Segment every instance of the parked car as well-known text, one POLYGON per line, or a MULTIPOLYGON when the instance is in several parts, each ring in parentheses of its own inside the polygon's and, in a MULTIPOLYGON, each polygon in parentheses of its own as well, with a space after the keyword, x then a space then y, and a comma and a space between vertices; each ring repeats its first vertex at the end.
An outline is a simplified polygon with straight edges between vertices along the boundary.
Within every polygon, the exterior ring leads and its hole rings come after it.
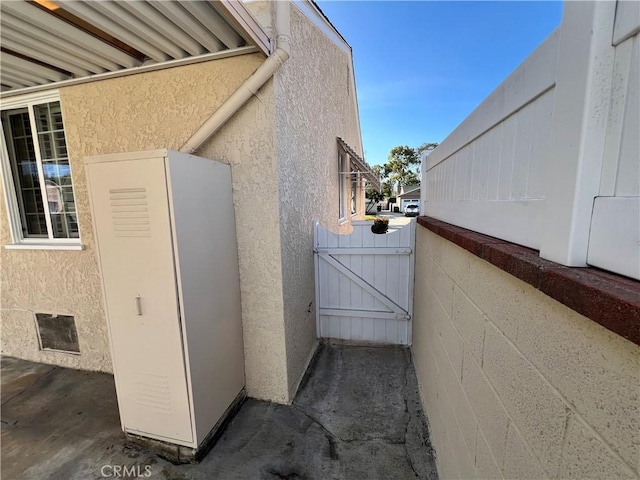
POLYGON ((409 204, 405 207, 404 212, 405 216, 411 217, 412 216, 418 216, 419 214, 419 205, 417 204, 409 204))

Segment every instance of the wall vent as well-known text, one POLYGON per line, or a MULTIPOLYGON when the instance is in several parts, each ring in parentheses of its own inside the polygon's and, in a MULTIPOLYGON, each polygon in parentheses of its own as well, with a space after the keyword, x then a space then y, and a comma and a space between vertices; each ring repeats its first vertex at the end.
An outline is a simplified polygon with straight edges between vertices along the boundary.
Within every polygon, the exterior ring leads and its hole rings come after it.
POLYGON ((77 332, 74 317, 69 315, 59 315, 44 313, 36 313, 36 322, 39 340, 41 350, 52 350, 67 353, 79 354, 80 352, 77 332))

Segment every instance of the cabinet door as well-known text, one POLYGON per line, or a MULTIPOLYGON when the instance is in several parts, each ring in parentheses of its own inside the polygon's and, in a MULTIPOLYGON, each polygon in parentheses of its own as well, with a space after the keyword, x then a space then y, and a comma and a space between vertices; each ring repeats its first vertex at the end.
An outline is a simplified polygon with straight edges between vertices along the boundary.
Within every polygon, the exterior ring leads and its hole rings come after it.
POLYGON ((123 424, 127 431, 155 436, 185 443, 192 442, 192 434, 179 315, 164 160, 163 158, 148 159, 88 164, 90 187, 112 346, 115 375, 123 424))

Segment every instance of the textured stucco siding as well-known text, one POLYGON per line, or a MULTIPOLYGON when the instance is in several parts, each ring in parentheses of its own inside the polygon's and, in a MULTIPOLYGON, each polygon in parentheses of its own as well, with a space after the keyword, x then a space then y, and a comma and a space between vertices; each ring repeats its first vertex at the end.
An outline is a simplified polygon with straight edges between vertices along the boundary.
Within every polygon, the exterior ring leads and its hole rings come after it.
MULTIPOLYGON (((0 309, 1 353, 38 362, 97 371, 111 371, 111 359, 103 306, 103 299, 95 251, 89 244, 84 251, 29 250, 7 250, 2 246, 12 243, 8 223, 3 191, 0 205, 1 231, 0 262, 0 309), (35 313, 74 315, 81 354, 77 355, 40 350, 35 320, 35 313)), ((81 235, 85 241, 84 232, 92 226, 79 210, 81 235)), ((74 182, 79 176, 75 171, 83 169, 76 166, 73 172, 74 182)), ((81 199, 82 195, 76 192, 76 199, 81 199)))
MULTIPOLYGON (((2 353, 39 362, 50 363, 84 369, 110 371, 111 363, 101 285, 97 261, 83 160, 85 156, 168 147, 176 150, 201 124, 265 59, 262 54, 253 54, 63 88, 60 93, 74 187, 83 251, 29 250, 0 250, 2 270, 2 353), (39 351, 33 311, 74 315, 78 331, 81 355, 39 351)), ((234 170, 234 191, 263 191, 264 178, 272 177, 271 188, 276 189, 273 140, 247 139, 249 131, 255 130, 257 125, 272 137, 273 111, 266 107, 267 112, 257 113, 254 120, 238 127, 234 138, 225 137, 227 143, 251 144, 254 152, 242 159, 252 166, 234 170)), ((258 289, 266 282, 260 275, 264 269, 272 269, 268 261, 248 265, 247 239, 255 233, 247 230, 244 209, 258 215, 270 215, 278 201, 247 201, 248 193, 237 196, 238 226, 243 296, 258 289)), ((2 222, 2 244, 11 243, 4 200, 1 204, 2 222)), ((279 251, 264 253, 279 260, 279 251)), ((209 158, 217 158, 214 151, 209 158)))
MULTIPOLYGON (((361 155, 357 106, 352 83, 352 64, 350 54, 342 50, 330 40, 298 10, 291 6, 291 56, 275 75, 276 124, 282 255, 282 264, 288 383, 290 396, 294 394, 316 343, 316 326, 315 322, 313 249, 313 220, 332 230, 348 232, 350 228, 348 224, 340 228, 338 224, 339 203, 338 182, 338 145, 335 137, 341 137, 361 155)), ((364 208, 362 196, 359 204, 364 208)))
POLYGON ((281 252, 275 135, 274 87, 271 79, 223 128, 196 153, 207 158, 215 158, 230 164, 232 169, 234 202, 236 211, 236 228, 238 239, 245 355, 245 368, 248 394, 253 397, 284 403, 290 402, 287 384, 281 252))
MULTIPOLYGON (((350 53, 340 49, 292 5, 291 10, 292 56, 260 90, 195 154, 231 164, 241 286, 247 392, 250 396, 283 403, 291 401, 316 343, 312 241, 312 226, 314 219, 334 230, 349 232, 349 224, 338 225, 338 135, 361 155, 361 143, 350 53)), ((253 54, 62 88, 60 93, 75 191, 83 251, 2 250, 2 353, 26 359, 92 370, 111 371, 110 353, 83 161, 86 156, 162 148, 178 149, 191 135, 265 59, 262 54, 253 54), (74 355, 39 351, 33 316, 34 311, 75 315, 82 354, 74 355)), ((257 2, 247 5, 269 32, 273 21, 273 3, 257 2)), ((2 207, 2 243, 10 243, 4 203, 2 207)), ((364 210, 364 192, 358 205, 364 210)), ((215 204, 206 213, 215 214, 215 204)))
POLYGON ((430 424, 441 478, 638 478, 640 466, 640 347, 607 330, 510 275, 424 228, 418 227, 417 234, 413 353, 424 405, 430 424))

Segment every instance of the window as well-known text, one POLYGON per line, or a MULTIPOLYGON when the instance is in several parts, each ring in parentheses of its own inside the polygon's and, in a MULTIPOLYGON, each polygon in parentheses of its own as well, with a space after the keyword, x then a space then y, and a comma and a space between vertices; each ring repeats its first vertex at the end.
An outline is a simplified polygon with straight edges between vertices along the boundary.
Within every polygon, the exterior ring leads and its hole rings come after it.
POLYGON ((339 220, 346 220, 347 216, 347 157, 344 151, 340 151, 339 156, 339 220))
POLYGON ((352 216, 357 214, 357 204, 358 182, 358 174, 351 168, 350 180, 351 178, 351 190, 350 194, 351 198, 351 214, 352 216))
POLYGON ((3 164, 5 187, 14 240, 16 244, 69 243, 79 243, 79 233, 71 174, 67 151, 61 108, 59 100, 49 101, 41 100, 21 103, 12 102, 10 107, 2 111, 1 116, 3 135, 3 149, 5 160, 3 164))

